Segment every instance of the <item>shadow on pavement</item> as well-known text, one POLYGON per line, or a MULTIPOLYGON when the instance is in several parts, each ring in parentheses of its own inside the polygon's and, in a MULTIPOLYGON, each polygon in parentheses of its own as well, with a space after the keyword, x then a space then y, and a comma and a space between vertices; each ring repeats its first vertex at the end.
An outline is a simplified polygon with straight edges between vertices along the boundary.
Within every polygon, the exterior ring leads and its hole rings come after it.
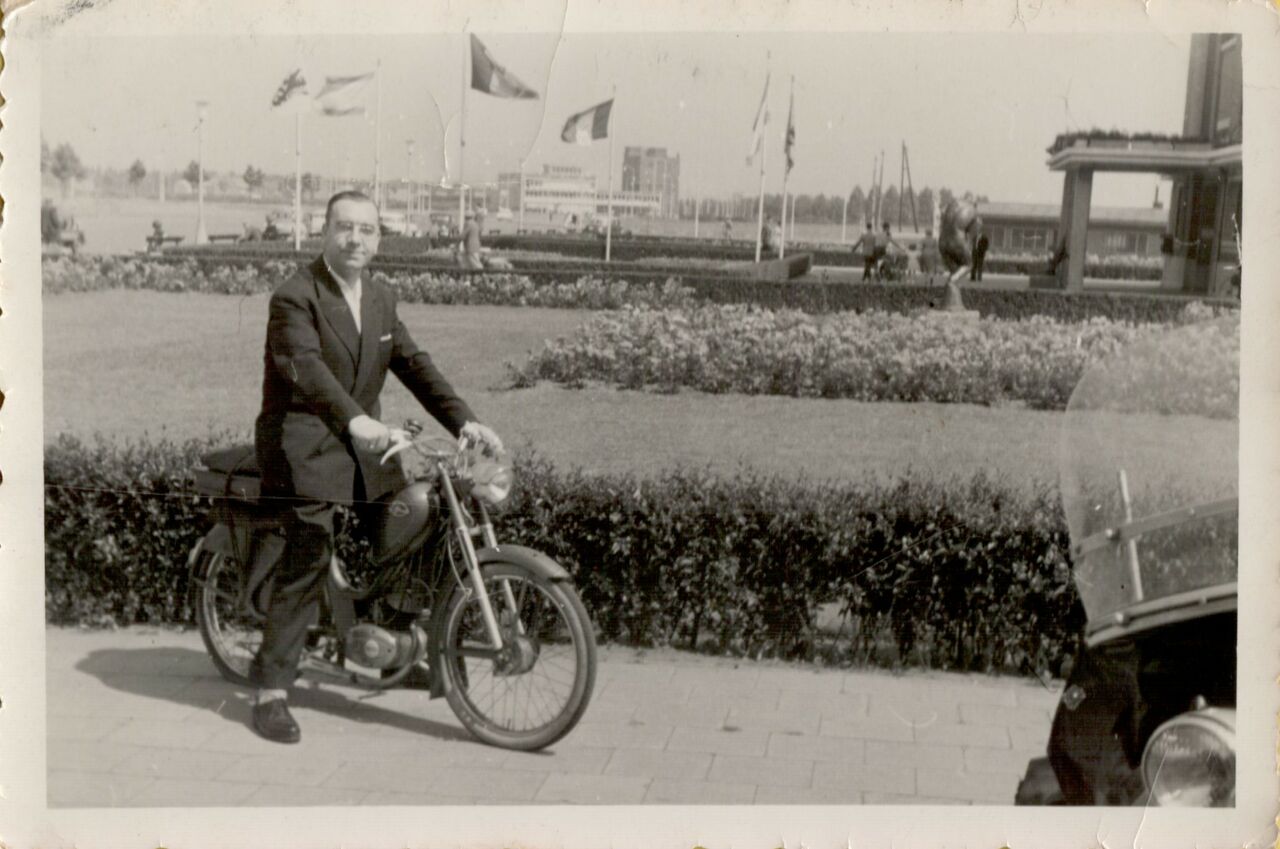
MULTIPOLYGON (((249 726, 251 714, 250 690, 225 681, 209 666, 210 673, 202 676, 197 672, 180 675, 168 672, 176 667, 198 670, 201 661, 209 662, 203 653, 183 648, 161 647, 140 649, 102 649, 93 651, 74 666, 77 670, 93 676, 112 689, 141 697, 164 700, 206 711, 230 722, 249 726)), ((368 700, 355 698, 317 685, 304 675, 290 693, 290 705, 350 720, 353 725, 376 724, 448 741, 475 741, 464 729, 369 704, 368 700)))

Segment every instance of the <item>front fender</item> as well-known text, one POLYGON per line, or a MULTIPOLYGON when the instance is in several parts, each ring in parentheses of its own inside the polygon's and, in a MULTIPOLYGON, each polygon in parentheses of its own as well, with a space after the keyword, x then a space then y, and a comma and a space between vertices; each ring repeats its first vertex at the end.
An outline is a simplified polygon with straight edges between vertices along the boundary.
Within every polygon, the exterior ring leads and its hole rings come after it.
POLYGON ((540 551, 525 546, 504 544, 494 548, 488 547, 476 550, 477 558, 481 566, 489 563, 502 562, 523 566, 541 577, 554 582, 571 580, 571 576, 562 566, 540 551))
MULTIPOLYGON (((569 573, 559 564, 543 553, 525 546, 513 545, 501 545, 494 548, 481 548, 476 551, 477 559, 481 567, 493 563, 509 563, 524 567, 540 577, 553 582, 566 582, 571 580, 569 573)), ((433 669, 431 689, 431 699, 444 695, 444 677, 439 671, 440 655, 444 640, 445 610, 447 606, 442 598, 441 603, 436 605, 432 615, 428 646, 429 663, 433 669)))

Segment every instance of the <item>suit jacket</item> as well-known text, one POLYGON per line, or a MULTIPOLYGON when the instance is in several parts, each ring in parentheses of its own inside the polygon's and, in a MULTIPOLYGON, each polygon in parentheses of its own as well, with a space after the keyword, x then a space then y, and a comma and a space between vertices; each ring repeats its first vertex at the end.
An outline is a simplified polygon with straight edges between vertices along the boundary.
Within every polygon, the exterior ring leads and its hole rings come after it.
POLYGON ((363 496, 372 501, 404 485, 398 464, 379 465, 377 455, 355 452, 346 429, 350 421, 361 414, 380 417, 379 396, 388 371, 393 372, 430 414, 456 436, 466 422, 476 417, 435 367, 427 353, 419 350, 396 314, 394 297, 386 287, 364 276, 360 306, 360 333, 338 285, 320 257, 274 291, 270 303, 265 352, 262 408, 255 425, 255 442, 265 493, 340 503, 350 502, 356 495, 357 472, 363 484, 363 496))

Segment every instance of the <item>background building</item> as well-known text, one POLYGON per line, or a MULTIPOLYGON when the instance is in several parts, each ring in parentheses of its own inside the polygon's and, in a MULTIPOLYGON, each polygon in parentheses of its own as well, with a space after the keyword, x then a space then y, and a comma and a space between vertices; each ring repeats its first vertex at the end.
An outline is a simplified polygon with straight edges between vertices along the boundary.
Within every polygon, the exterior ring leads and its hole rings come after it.
MULTIPOLYGON (((577 216, 578 223, 585 225, 596 217, 607 214, 609 203, 608 190, 599 189, 595 175, 585 173, 581 167, 544 164, 539 174, 501 173, 498 178, 498 187, 505 192, 511 210, 517 214, 523 203, 523 212, 526 222, 543 216, 558 226, 572 216, 577 216)), ((634 191, 615 191, 613 198, 614 216, 655 216, 660 214, 661 198, 657 193, 634 191)))
POLYGON ((1241 35, 1235 34, 1194 34, 1191 41, 1182 135, 1173 137, 1153 133, 1121 134, 1094 132, 1061 135, 1050 149, 1049 169, 1064 172, 1064 187, 1058 234, 1066 252, 1057 270, 1058 286, 1071 290, 1081 289, 1090 227, 1090 200, 1095 172, 1149 173, 1166 175, 1174 182, 1165 235, 1161 247, 1165 260, 1160 288, 1172 291, 1217 295, 1233 294, 1239 267, 1237 243, 1242 226, 1242 84, 1241 35))
MULTIPOLYGON (((981 202, 977 207, 990 242, 990 250, 995 253, 1041 253, 1048 257, 1056 245, 1060 219, 1060 208, 1053 204, 999 203, 981 202)), ((1087 253, 1096 255, 1133 254, 1145 256, 1159 256, 1169 212, 1161 207, 1139 208, 1103 207, 1091 209, 1086 245, 1087 253)))
POLYGON ((627 146, 624 151, 622 178, 622 190, 641 195, 656 195, 659 199, 659 216, 666 218, 679 217, 679 192, 680 156, 668 156, 666 148, 627 146))

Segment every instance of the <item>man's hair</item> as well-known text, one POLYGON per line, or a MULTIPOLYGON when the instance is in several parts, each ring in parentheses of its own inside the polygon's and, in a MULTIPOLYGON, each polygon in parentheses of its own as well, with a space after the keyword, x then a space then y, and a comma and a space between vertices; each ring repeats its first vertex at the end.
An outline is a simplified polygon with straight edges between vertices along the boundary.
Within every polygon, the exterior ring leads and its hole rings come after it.
POLYGON ((328 200, 325 215, 325 224, 327 225, 331 218, 333 208, 339 201, 349 200, 366 202, 374 206, 376 212, 378 209, 377 205, 370 196, 359 190, 343 190, 335 194, 328 200))

